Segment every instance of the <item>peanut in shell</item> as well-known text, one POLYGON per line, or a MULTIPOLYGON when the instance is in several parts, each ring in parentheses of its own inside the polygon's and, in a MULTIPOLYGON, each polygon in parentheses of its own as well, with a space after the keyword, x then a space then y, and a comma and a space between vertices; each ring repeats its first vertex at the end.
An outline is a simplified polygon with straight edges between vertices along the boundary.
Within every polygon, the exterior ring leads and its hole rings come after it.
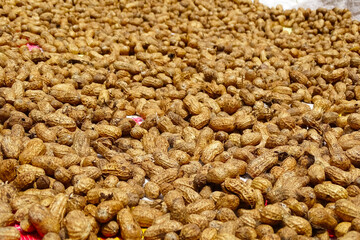
POLYGON ((310 224, 306 219, 296 216, 287 216, 289 217, 285 217, 283 221, 285 225, 296 231, 298 234, 308 236, 308 237, 312 236, 312 228, 310 224))
POLYGON ((247 172, 250 176, 254 178, 258 176, 266 171, 276 164, 278 161, 278 155, 275 153, 266 153, 254 159, 249 162, 247 168, 247 172))
POLYGON ((20 232, 14 227, 10 226, 8 227, 0 227, 0 238, 6 240, 19 240, 21 236, 20 237, 20 232))
POLYGON ((256 198, 254 190, 251 186, 246 185, 241 179, 237 178, 238 179, 227 178, 226 180, 225 178, 224 185, 225 189, 238 195, 241 200, 248 204, 252 207, 254 207, 256 203, 256 198))
POLYGON ((324 182, 324 183, 316 185, 314 188, 315 193, 317 197, 317 198, 328 201, 333 202, 335 202, 340 199, 346 199, 348 196, 346 189, 338 185, 330 183, 331 182, 324 182))
POLYGON ((360 208, 355 204, 348 200, 344 199, 340 199, 335 202, 335 211, 336 215, 340 217, 342 220, 347 221, 351 221, 355 218, 359 218, 360 214, 360 208))
POLYGON ((70 238, 77 239, 85 240, 89 236, 91 229, 91 224, 90 222, 82 211, 78 210, 73 210, 68 213, 64 219, 64 221, 65 227, 70 238))

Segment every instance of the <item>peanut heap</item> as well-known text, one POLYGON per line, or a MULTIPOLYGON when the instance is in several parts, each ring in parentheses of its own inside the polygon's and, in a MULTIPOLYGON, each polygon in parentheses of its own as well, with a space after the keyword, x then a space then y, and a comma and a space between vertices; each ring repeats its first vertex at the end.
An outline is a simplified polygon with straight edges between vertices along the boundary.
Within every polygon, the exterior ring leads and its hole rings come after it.
POLYGON ((0 4, 0 240, 19 240, 20 234, 13 226, 17 221, 24 232, 37 232, 46 240, 94 240, 99 236, 111 238, 120 235, 122 239, 209 240, 285 240, 330 239, 328 229, 341 239, 360 239, 360 45, 359 22, 351 19, 351 12, 341 9, 283 10, 281 6, 272 9, 251 0, 64 0, 6 0, 0 4), (139 126, 128 115, 139 115, 145 120, 139 126), (30 50, 29 43, 40 47, 30 50))

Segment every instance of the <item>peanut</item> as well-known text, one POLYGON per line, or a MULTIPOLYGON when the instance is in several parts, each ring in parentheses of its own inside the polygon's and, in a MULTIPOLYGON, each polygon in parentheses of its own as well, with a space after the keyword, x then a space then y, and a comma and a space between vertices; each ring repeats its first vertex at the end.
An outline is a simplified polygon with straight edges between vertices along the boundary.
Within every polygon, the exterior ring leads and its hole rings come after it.
POLYGON ((0 235, 1 239, 8 240, 19 240, 21 236, 20 237, 20 232, 14 227, 1 227, 0 230, 0 235))
POLYGON ((301 8, 285 10, 280 6, 269 8, 256 1, 243 0, 231 1, 93 1, 77 1, 29 1, 22 5, 19 1, 3 1, 1 6, 0 49, 0 239, 20 239, 19 232, 10 226, 18 221, 23 231, 32 232, 36 230, 44 239, 96 239, 98 235, 130 239, 184 239, 329 239, 328 229, 334 230, 337 236, 344 239, 358 238, 360 178, 360 118, 359 31, 359 22, 352 20, 350 11, 338 8, 310 10, 301 8), (148 228, 143 235, 141 227, 148 228))

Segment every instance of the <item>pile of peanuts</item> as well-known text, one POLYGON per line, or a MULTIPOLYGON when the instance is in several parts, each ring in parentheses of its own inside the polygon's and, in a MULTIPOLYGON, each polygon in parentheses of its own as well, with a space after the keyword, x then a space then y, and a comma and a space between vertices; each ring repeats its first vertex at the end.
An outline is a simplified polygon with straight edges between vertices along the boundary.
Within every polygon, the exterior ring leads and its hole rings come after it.
POLYGON ((309 9, 283 10, 281 6, 269 8, 256 1, 244 0, 2 0, 0 4, 0 240, 19 240, 21 233, 13 226, 18 222, 23 232, 36 232, 46 240, 94 240, 98 237, 127 239, 204 240, 328 240, 333 234, 340 239, 360 239, 360 87, 360 47, 359 22, 351 19, 351 12, 341 9, 309 9), (140 115, 145 121, 139 126, 130 115, 140 115))

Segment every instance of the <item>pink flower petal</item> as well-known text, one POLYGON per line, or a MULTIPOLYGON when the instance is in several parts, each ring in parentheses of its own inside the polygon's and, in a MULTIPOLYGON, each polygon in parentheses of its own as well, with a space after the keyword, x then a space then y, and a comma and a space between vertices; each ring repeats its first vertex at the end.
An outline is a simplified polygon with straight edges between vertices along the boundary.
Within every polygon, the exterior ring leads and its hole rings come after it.
POLYGON ((142 125, 140 124, 145 120, 139 116, 133 115, 130 116, 127 116, 127 118, 133 119, 138 125, 142 125))
POLYGON ((28 43, 25 45, 28 47, 29 51, 32 51, 34 49, 40 49, 38 50, 43 51, 42 48, 37 45, 28 43))

